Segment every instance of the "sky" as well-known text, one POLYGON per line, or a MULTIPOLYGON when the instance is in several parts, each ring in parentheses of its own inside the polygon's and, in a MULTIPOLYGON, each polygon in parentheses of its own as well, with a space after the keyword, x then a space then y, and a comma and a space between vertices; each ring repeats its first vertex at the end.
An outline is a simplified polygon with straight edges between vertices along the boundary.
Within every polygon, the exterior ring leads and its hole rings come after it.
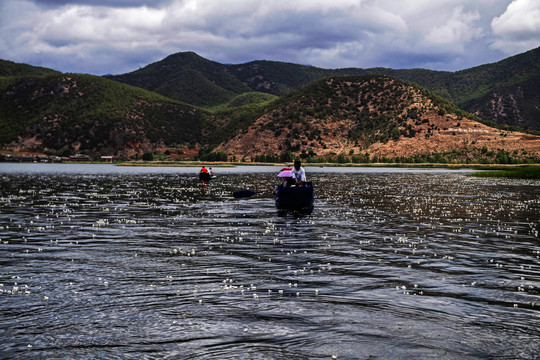
POLYGON ((349 67, 422 68, 436 70, 455 71, 498 61, 540 46, 540 0, 0 0, 0 59, 46 67, 65 72, 74 72, 98 75, 128 73, 178 52, 193 51, 205 58, 225 64, 238 64, 256 60, 283 61, 331 69, 349 67))

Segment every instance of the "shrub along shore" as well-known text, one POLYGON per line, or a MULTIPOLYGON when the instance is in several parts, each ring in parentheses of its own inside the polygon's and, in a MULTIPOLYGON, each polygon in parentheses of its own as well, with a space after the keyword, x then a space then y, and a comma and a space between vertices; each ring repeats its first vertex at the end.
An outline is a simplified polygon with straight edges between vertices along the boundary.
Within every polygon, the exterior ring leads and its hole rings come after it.
POLYGON ((511 167, 500 168, 498 167, 490 169, 486 171, 480 171, 469 175, 479 177, 499 177, 506 178, 523 179, 527 179, 540 180, 540 166, 509 166, 511 167))

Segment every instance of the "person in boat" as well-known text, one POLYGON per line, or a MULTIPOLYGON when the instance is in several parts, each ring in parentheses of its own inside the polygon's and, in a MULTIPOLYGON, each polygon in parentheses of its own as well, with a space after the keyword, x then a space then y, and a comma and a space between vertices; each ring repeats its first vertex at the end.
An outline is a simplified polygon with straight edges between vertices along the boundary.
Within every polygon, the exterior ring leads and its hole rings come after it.
POLYGON ((214 175, 214 172, 211 166, 209 169, 209 174, 210 176, 214 175))
POLYGON ((306 176, 305 171, 303 167, 301 167, 301 163, 300 160, 295 160, 294 163, 294 167, 291 172, 293 182, 298 186, 303 186, 306 182, 306 176))
POLYGON ((202 181, 204 186, 210 179, 210 175, 208 171, 205 166, 203 166, 200 171, 199 175, 199 179, 202 181))

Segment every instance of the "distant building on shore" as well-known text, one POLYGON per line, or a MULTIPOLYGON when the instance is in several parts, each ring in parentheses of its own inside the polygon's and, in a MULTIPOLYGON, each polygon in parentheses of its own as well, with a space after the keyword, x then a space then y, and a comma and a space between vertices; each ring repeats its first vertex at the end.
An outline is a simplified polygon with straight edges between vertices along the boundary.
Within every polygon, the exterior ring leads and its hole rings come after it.
POLYGON ((114 160, 114 156, 110 155, 105 155, 107 156, 101 156, 101 162, 110 163, 112 163, 114 160))
POLYGON ((89 155, 79 154, 75 154, 77 155, 72 155, 65 158, 65 161, 74 162, 91 162, 91 158, 89 155))

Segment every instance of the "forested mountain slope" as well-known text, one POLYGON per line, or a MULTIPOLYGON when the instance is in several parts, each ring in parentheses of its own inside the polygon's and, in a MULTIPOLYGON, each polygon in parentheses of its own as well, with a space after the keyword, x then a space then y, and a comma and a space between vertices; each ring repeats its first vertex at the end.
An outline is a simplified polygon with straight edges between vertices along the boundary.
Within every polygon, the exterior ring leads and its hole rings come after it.
POLYGON ((395 69, 379 68, 361 69, 357 68, 327 69, 276 61, 253 61, 245 64, 225 65, 205 59, 191 52, 175 54, 144 68, 128 74, 112 76, 112 79, 151 90, 172 98, 196 105, 210 107, 225 103, 235 96, 250 91, 264 92, 278 96, 282 96, 299 87, 317 79, 335 76, 365 75, 369 74, 386 75, 402 80, 414 82, 453 102, 462 109, 482 116, 484 120, 512 126, 524 126, 534 130, 540 130, 540 108, 528 106, 529 101, 516 102, 511 111, 499 112, 494 117, 492 112, 486 110, 500 89, 505 89, 511 86, 521 87, 524 98, 533 99, 538 96, 537 88, 527 85, 540 74, 540 47, 524 53, 496 62, 456 72, 435 71, 423 69, 395 69), (491 93, 491 98, 485 96, 491 93))
POLYGON ((141 152, 155 150, 166 144, 188 145, 200 142, 203 137, 203 130, 208 120, 204 112, 192 106, 175 101, 145 90, 95 76, 76 74, 63 74, 34 78, 21 78, 16 82, 4 88, 0 101, 0 143, 7 144, 13 149, 32 149, 49 152, 64 153, 82 152, 89 153, 113 153, 123 157, 128 157, 141 152))

